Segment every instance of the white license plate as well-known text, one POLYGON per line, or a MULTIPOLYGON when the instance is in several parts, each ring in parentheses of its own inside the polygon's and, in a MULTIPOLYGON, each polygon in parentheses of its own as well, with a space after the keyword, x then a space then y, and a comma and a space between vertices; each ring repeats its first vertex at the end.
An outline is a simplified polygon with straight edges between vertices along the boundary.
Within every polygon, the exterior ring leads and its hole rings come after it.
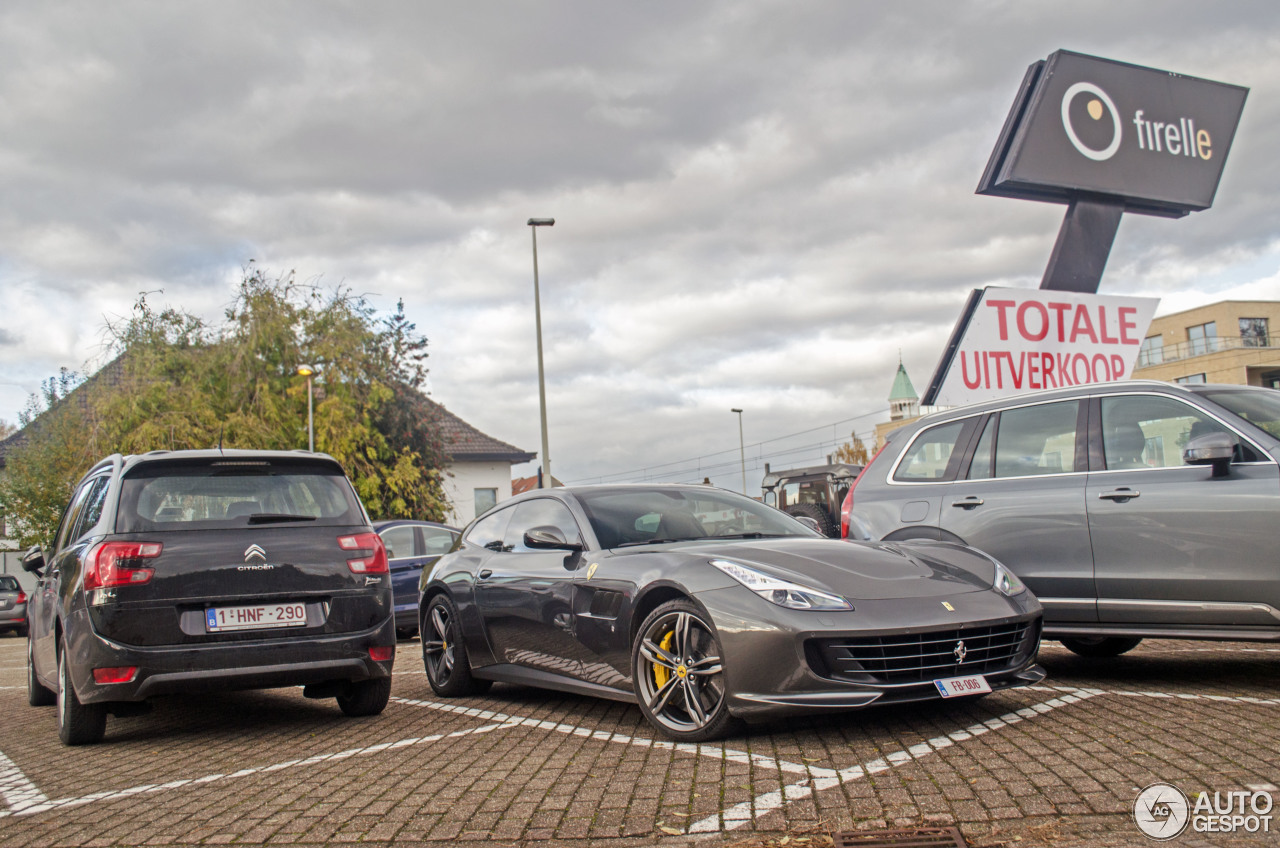
POLYGON ((983 675, 970 675, 959 677, 935 680, 934 684, 943 698, 990 693, 992 689, 983 675))
POLYGON ((206 632, 218 632, 302 626, 306 625, 306 606, 302 603, 275 603, 267 604, 210 608, 206 610, 206 632))

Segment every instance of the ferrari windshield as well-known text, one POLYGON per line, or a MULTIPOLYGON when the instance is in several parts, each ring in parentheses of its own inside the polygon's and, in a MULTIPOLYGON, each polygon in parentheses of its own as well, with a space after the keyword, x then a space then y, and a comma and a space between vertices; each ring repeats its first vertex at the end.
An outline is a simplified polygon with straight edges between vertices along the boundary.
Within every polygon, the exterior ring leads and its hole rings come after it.
POLYGON ((710 538, 814 537, 819 535, 786 514, 745 497, 724 490, 673 487, 634 487, 577 492, 576 496, 586 514, 601 545, 606 548, 710 538))

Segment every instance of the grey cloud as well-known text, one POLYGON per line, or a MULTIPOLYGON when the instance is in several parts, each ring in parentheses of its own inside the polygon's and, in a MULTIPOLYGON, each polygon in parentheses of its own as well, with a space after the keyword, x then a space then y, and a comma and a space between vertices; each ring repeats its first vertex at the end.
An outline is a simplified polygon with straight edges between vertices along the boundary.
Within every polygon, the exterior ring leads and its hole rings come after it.
MULTIPOLYGON (((772 0, 708 3, 591 4, 553 0, 532 6, 441 3, 8 4, 0 13, 0 188, 0 273, 48 295, 23 308, 27 324, 76 314, 69 340, 51 335, 21 361, 24 378, 89 359, 101 315, 126 313, 138 290, 164 289, 163 297, 216 319, 245 260, 367 292, 384 309, 400 298, 431 341, 434 396, 483 430, 532 450, 538 443, 528 216, 555 215, 558 226, 539 237, 556 474, 572 479, 731 448, 738 434, 726 408, 744 405, 749 442, 884 408, 899 350, 921 390, 968 289, 981 285, 1037 285, 1064 209, 972 194, 1026 65, 1060 47, 1253 86, 1215 209, 1177 222, 1131 216, 1122 225, 1103 286, 1114 292, 1204 293, 1273 274, 1280 259, 1273 209, 1280 187, 1280 9, 1272 3, 917 3, 893 6, 772 0)), ((11 315, 0 332, 26 332, 11 315)))

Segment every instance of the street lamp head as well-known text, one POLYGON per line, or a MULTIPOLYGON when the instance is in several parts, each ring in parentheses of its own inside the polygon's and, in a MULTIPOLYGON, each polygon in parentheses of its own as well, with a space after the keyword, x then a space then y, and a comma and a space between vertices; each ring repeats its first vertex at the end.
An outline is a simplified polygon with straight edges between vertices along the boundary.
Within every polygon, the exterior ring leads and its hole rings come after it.
POLYGON ((733 408, 732 407, 731 412, 741 414, 743 413, 743 409, 733 408))
POLYGON ((531 218, 527 220, 528 226, 536 227, 541 226, 554 226, 555 222, 555 218, 531 218))
POLYGON ((310 377, 315 373, 315 369, 311 365, 301 364, 297 366, 296 372, 298 376, 310 377))

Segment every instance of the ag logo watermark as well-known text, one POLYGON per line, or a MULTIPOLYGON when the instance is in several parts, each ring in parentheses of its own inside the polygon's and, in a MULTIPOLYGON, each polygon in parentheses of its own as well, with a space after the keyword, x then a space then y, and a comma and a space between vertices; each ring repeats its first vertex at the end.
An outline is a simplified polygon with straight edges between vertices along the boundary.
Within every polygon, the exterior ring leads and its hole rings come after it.
POLYGON ((1141 791, 1134 802, 1133 813, 1135 821, 1144 834, 1154 839, 1165 840, 1175 838, 1184 831, 1189 821, 1191 808, 1186 795, 1176 787, 1167 783, 1156 783, 1148 786, 1141 791))
POLYGON ((1243 831, 1251 834, 1271 832, 1271 823, 1274 800, 1270 792, 1277 788, 1270 784, 1231 791, 1197 792, 1193 801, 1175 785, 1161 782, 1149 785, 1138 794, 1133 806, 1134 821, 1147 837, 1160 841, 1176 838, 1189 828, 1196 833, 1234 833, 1243 831))

